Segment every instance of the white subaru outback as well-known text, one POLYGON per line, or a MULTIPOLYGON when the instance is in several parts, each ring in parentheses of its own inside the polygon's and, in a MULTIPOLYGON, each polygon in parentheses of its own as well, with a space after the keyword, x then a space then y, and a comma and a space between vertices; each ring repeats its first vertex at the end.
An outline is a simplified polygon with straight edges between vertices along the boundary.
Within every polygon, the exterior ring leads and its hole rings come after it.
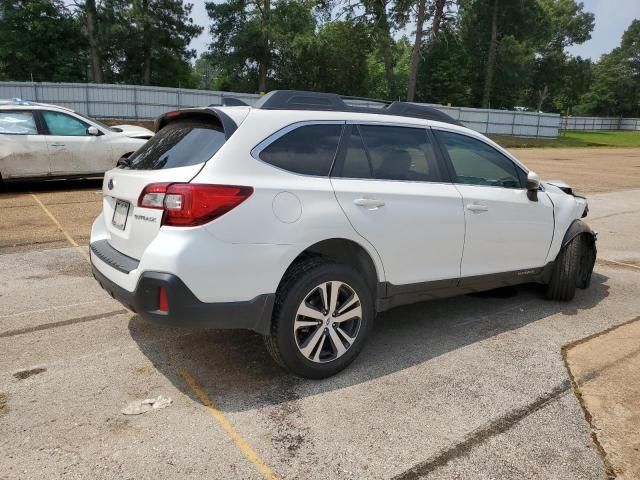
POLYGON ((575 289, 588 287, 596 256, 595 233, 580 219, 587 215, 587 203, 562 182, 543 182, 503 148, 433 108, 398 102, 374 108, 337 95, 291 91, 273 91, 253 106, 232 106, 186 109, 165 114, 156 121, 156 135, 123 164, 105 175, 103 212, 93 224, 90 247, 94 276, 105 290, 141 317, 164 324, 249 329, 264 335, 266 346, 276 362, 299 375, 312 378, 328 377, 346 367, 360 353, 377 313, 404 304, 530 282, 546 284, 549 299, 572 300, 575 289))

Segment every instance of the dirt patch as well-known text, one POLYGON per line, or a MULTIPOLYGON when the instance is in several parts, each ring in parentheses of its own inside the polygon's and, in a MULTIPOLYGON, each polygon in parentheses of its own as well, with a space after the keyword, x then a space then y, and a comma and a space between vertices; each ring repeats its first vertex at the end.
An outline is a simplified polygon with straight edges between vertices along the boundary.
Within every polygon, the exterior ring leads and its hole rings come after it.
POLYGON ((91 275, 91 270, 89 264, 85 262, 80 259, 76 262, 70 262, 63 265, 56 266, 52 268, 49 267, 53 277, 56 275, 62 275, 72 277, 83 277, 91 275))
POLYGON ((47 369, 43 367, 36 367, 31 369, 19 371, 13 374, 14 377, 19 380, 23 380, 35 375, 45 372, 47 369))
POLYGON ((637 167, 640 156, 640 149, 605 148, 593 149, 586 148, 564 149, 508 149, 528 167, 540 175, 543 180, 560 179, 572 185, 577 192, 587 194, 640 188, 640 177, 637 173, 637 167))
POLYGON ((610 479, 620 474, 627 478, 640 478, 640 413, 637 407, 640 402, 640 316, 631 321, 569 345, 562 349, 576 394, 585 412, 585 417, 592 427, 594 441, 602 456, 610 479))

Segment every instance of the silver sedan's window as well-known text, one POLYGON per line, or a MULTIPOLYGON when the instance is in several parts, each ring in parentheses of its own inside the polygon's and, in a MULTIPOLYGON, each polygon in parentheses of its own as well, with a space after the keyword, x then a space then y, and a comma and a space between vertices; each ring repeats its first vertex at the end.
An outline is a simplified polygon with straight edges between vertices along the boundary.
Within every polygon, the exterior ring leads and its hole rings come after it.
POLYGON ((0 113, 0 134, 32 135, 37 134, 38 133, 36 124, 32 112, 28 111, 5 111, 0 113))
POLYGON ((69 115, 63 113, 50 111, 43 111, 43 116, 51 135, 64 136, 82 136, 87 135, 86 129, 89 125, 69 115))

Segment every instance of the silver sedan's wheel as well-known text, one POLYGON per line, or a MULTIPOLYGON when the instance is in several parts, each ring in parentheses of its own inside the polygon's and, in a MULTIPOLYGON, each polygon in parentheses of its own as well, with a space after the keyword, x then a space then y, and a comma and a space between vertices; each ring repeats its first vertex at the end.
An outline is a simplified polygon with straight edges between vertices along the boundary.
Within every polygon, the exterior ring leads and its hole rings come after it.
POLYGON ((313 288, 304 298, 297 311, 293 327, 295 340, 300 353, 309 360, 316 363, 324 363, 333 361, 345 354, 354 343, 360 330, 362 319, 362 308, 360 300, 355 290, 346 283, 339 281, 327 281, 313 288))

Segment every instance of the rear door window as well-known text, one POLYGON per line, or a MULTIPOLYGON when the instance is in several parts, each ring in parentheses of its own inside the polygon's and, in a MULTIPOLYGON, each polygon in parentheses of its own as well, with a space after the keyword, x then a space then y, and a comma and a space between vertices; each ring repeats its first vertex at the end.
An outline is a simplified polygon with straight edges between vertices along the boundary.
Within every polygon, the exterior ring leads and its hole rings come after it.
POLYGON ((315 124, 301 126, 285 134, 270 144, 259 153, 259 159, 271 165, 295 173, 317 176, 327 176, 331 168, 341 136, 343 124, 315 124))
POLYGON ((34 116, 31 111, 0 111, 0 134, 27 135, 33 135, 38 134, 38 132, 34 116))
POLYGON ((434 147, 430 137, 424 128, 371 125, 353 126, 348 140, 341 167, 336 169, 335 176, 347 178, 410 181, 437 182, 443 181, 434 147))
POLYGON ((164 127, 139 149, 130 156, 128 167, 132 169, 147 170, 153 170, 175 168, 196 165, 210 160, 226 141, 224 130, 219 123, 191 120, 180 120, 171 123, 164 127))

